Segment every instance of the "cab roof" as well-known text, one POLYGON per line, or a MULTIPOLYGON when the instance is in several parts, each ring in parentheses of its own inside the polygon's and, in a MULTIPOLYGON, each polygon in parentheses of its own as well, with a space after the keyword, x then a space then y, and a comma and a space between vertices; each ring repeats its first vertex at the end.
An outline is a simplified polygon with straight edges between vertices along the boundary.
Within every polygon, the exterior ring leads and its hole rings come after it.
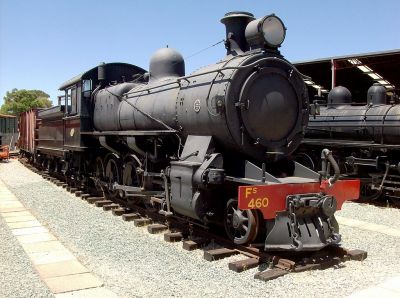
MULTIPOLYGON (((137 66, 132 64, 115 62, 116 63, 108 63, 104 64, 106 75, 106 84, 114 81, 121 82, 124 80, 129 81, 133 80, 133 76, 142 75, 147 71, 137 66)), ((59 90, 63 90, 68 89, 72 86, 83 80, 90 80, 94 81, 92 85, 97 85, 98 81, 97 77, 98 65, 68 80, 59 86, 59 90)))

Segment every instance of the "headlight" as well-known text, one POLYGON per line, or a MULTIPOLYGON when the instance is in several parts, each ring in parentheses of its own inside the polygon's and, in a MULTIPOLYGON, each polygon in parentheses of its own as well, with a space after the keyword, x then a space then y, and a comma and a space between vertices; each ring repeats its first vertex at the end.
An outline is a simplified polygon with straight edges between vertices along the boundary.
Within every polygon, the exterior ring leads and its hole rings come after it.
POLYGON ((255 20, 249 23, 246 28, 245 35, 247 41, 251 47, 257 47, 266 46, 272 48, 278 48, 283 42, 285 38, 286 33, 286 29, 281 19, 274 15, 270 15, 259 19, 255 20))
POLYGON ((263 20, 262 25, 262 31, 264 35, 264 38, 267 44, 273 47, 278 47, 284 42, 286 30, 283 23, 278 17, 274 16, 268 16, 263 20))

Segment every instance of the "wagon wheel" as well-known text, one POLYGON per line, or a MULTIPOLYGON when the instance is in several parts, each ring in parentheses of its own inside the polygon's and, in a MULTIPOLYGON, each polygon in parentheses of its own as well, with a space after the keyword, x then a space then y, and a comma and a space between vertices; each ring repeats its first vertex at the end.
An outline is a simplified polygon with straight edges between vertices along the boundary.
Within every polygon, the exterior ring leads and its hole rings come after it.
POLYGON ((227 204, 224 216, 224 223, 226 232, 229 238, 237 244, 244 244, 249 243, 255 240, 257 236, 258 232, 258 228, 259 224, 257 212, 254 210, 242 210, 238 208, 238 201, 235 199, 230 199, 227 204))
POLYGON ((61 167, 61 163, 57 161, 55 161, 55 163, 54 172, 58 175, 60 175, 62 166, 61 167))
POLYGON ((124 164, 123 173, 123 184, 129 186, 133 186, 138 187, 140 186, 142 181, 140 176, 137 172, 136 170, 138 165, 135 161, 131 160, 129 160, 124 164))
POLYGON ((97 157, 95 163, 95 178, 100 179, 98 180, 103 180, 105 175, 105 170, 103 160, 99 157, 97 157))
POLYGON ((48 159, 47 164, 47 165, 46 169, 48 173, 53 174, 55 171, 55 167, 54 160, 48 159))
MULTIPOLYGON (((143 176, 137 172, 139 165, 137 161, 133 159, 130 159, 129 161, 125 163, 123 173, 123 184, 129 186, 138 187, 142 187, 143 185, 143 176)), ((141 202, 142 202, 144 206, 148 211, 153 212, 157 211, 158 209, 150 202, 149 197, 130 197, 129 200, 136 203, 141 202)))
POLYGON ((107 196, 112 199, 117 197, 119 192, 116 190, 111 190, 112 185, 115 183, 121 184, 121 178, 119 164, 117 160, 115 158, 111 157, 108 161, 105 170, 105 179, 109 186, 106 190, 106 196, 107 196))
POLYGON ((382 195, 382 191, 380 190, 375 189, 371 189, 371 187, 369 183, 361 183, 360 192, 360 201, 366 202, 374 200, 376 200, 382 195))
POLYGON ((99 182, 104 181, 104 165, 103 161, 101 157, 97 157, 94 162, 94 167, 92 171, 92 175, 88 181, 88 186, 92 190, 88 192, 94 191, 103 194, 104 192, 102 184, 99 182))
POLYGON ((40 167, 42 171, 46 171, 48 166, 48 162, 47 158, 44 158, 41 162, 40 167))
POLYGON ((77 176, 77 185, 76 187, 81 190, 85 190, 86 189, 88 185, 87 184, 87 178, 85 174, 86 173, 88 172, 87 168, 87 164, 84 162, 83 161, 82 166, 77 173, 76 178, 77 176))
MULTIPOLYGON (((135 187, 140 187, 142 184, 142 177, 137 173, 138 164, 135 160, 131 159, 128 159, 124 164, 122 175, 122 179, 123 185, 135 187)), ((134 197, 131 198, 131 200, 136 201, 134 197)))
POLYGON ((61 165, 61 173, 60 173, 63 180, 64 181, 67 183, 71 182, 70 181, 70 172, 69 163, 67 161, 63 161, 61 165))

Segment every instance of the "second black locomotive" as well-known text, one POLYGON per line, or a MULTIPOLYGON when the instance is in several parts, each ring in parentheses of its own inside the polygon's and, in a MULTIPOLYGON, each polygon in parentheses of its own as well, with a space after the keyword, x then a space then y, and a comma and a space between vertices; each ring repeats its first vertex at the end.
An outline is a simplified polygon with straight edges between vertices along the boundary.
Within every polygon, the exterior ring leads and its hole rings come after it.
POLYGON ((330 147, 339 161, 342 174, 346 177, 356 177, 361 179, 362 185, 361 195, 365 200, 377 199, 383 194, 400 206, 400 106, 395 92, 389 99, 386 88, 376 82, 367 92, 367 100, 362 103, 355 103, 349 90, 342 86, 337 86, 330 91, 326 105, 320 107, 319 115, 311 116, 306 135, 297 157, 299 161, 311 168, 317 167, 319 150, 326 146, 330 147))

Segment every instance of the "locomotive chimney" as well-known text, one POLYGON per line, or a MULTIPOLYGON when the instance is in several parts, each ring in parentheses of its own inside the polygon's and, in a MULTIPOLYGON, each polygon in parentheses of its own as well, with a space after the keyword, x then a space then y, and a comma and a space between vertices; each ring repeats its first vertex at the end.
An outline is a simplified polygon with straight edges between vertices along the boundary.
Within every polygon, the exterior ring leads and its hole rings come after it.
POLYGON ((98 69, 98 81, 100 82, 105 80, 106 79, 105 64, 104 62, 103 62, 99 64, 98 69))
POLYGON ((225 46, 227 50, 227 55, 232 54, 237 54, 248 50, 249 46, 246 40, 245 35, 245 31, 247 24, 251 21, 255 19, 252 13, 245 12, 230 12, 225 14, 225 16, 221 19, 221 23, 225 24, 226 30, 226 39, 225 46))

